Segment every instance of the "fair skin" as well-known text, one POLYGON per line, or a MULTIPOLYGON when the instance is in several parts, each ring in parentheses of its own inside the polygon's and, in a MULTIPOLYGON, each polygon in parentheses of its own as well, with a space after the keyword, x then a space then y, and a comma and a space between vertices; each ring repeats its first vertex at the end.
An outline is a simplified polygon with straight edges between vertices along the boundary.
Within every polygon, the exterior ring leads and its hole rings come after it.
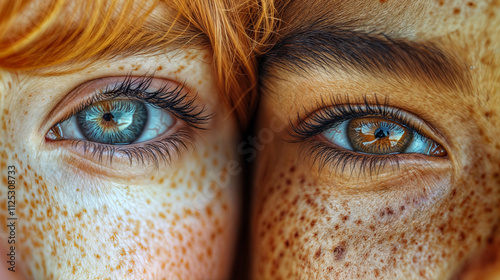
MULTIPOLYGON (((209 50, 184 49, 165 50, 149 55, 132 55, 100 60, 81 69, 80 65, 65 64, 63 70, 79 69, 60 75, 45 75, 45 71, 58 72, 57 66, 32 72, 11 72, 0 69, 0 96, 2 100, 2 121, 1 165, 7 176, 7 166, 15 166, 16 202, 16 273, 8 271, 7 257, 2 257, 2 279, 103 279, 226 279, 230 272, 233 243, 236 234, 239 191, 239 172, 232 172, 239 158, 233 148, 238 138, 235 116, 228 117, 229 108, 221 102, 219 88, 215 85, 209 50), (173 125, 162 130, 161 134, 134 145, 141 147, 156 140, 171 139, 176 133, 187 134, 176 146, 168 143, 167 148, 171 155, 164 162, 158 152, 151 156, 139 148, 130 159, 125 153, 115 152, 112 162, 106 152, 101 159, 70 140, 54 137, 50 130, 86 98, 114 84, 124 83, 127 77, 137 80, 152 77, 151 90, 167 86, 171 89, 184 83, 183 94, 193 101, 190 108, 202 109, 206 120, 200 125, 201 129, 190 126, 187 121, 165 111, 163 118, 171 118, 173 125)), ((7 187, 0 190, 2 212, 0 219, 7 220, 7 187)), ((7 229, 2 227, 1 249, 8 254, 7 229)))
MULTIPOLYGON (((257 133, 266 129, 275 132, 274 137, 266 137, 256 162, 252 230, 252 265, 253 279, 451 279, 495 279, 500 276, 497 253, 500 249, 500 176, 500 128, 500 78, 498 53, 500 8, 497 1, 335 1, 319 0, 312 2, 291 1, 284 11, 281 42, 263 58, 262 90, 257 133), (419 123, 420 132, 442 149, 426 154, 421 152, 375 155, 368 152, 350 151, 338 141, 346 134, 327 134, 328 127, 322 127, 309 137, 299 139, 294 129, 304 122, 311 125, 328 122, 331 127, 334 120, 325 120, 325 110, 349 105, 364 114, 344 116, 349 109, 334 111, 341 120, 381 118, 377 110, 366 113, 366 104, 375 108, 397 108, 412 123, 419 123)), ((389 114, 381 119, 399 122, 389 114)))

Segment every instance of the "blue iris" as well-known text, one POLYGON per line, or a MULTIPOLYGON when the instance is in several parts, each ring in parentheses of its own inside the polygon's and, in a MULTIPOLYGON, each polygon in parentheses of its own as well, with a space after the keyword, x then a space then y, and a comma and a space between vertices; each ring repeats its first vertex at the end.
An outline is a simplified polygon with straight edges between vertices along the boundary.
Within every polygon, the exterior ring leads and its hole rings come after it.
POLYGON ((137 140, 143 131, 148 119, 148 111, 146 107, 142 102, 133 100, 112 100, 110 101, 105 101, 93 104, 77 114, 77 123, 83 135, 89 140, 96 142, 108 144, 130 144, 137 140))

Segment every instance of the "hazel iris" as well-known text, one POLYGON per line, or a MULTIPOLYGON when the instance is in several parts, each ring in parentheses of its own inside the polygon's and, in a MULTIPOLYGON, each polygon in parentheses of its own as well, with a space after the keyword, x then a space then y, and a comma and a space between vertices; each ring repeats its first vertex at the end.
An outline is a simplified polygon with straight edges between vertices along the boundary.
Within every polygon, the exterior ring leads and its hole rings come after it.
POLYGON ((403 153, 410 143, 413 137, 412 131, 397 123, 386 119, 371 117, 366 118, 360 118, 351 120, 347 127, 347 134, 351 145, 355 151, 372 154, 384 154, 403 153))

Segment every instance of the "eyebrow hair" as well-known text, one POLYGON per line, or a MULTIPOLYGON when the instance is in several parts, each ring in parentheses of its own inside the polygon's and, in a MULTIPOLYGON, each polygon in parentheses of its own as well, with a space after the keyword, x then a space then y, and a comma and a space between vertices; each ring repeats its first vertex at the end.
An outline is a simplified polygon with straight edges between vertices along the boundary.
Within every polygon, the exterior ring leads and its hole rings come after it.
POLYGON ((260 58, 259 71, 262 80, 273 75, 271 70, 284 70, 300 75, 307 74, 309 70, 317 68, 327 71, 336 71, 341 70, 347 73, 361 73, 383 78, 387 73, 400 78, 408 78, 446 87, 446 89, 468 91, 470 79, 467 65, 449 53, 430 42, 416 42, 403 39, 394 39, 384 34, 380 33, 358 31, 351 27, 332 25, 321 22, 307 25, 297 28, 285 35, 266 53, 260 58))

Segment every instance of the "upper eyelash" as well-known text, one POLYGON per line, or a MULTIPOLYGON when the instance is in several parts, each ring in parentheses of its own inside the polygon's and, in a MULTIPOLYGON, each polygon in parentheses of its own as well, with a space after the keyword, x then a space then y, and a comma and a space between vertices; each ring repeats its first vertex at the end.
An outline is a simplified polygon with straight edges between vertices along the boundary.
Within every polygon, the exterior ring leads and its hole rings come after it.
POLYGON ((79 113, 87 107, 95 103, 120 97, 135 99, 145 101, 152 105, 165 110, 172 114, 176 117, 184 121, 189 125, 195 128, 204 129, 203 127, 213 116, 213 114, 207 114, 204 106, 198 106, 194 105, 196 97, 189 98, 187 93, 182 92, 185 86, 184 84, 178 85, 173 88, 167 85, 165 85, 153 92, 147 92, 154 77, 153 75, 134 78, 128 74, 123 81, 107 87, 80 104, 75 108, 58 123, 60 123, 79 113))
POLYGON ((365 96, 360 100, 354 100, 354 104, 350 101, 349 96, 345 96, 333 97, 329 100, 331 105, 326 105, 325 101, 321 100, 320 108, 319 112, 306 112, 306 117, 301 117, 298 113, 296 122, 290 121, 288 133, 292 138, 291 142, 299 142, 304 141, 322 133, 337 124, 347 120, 359 117, 370 116, 384 117, 398 122, 408 128, 422 135, 424 134, 420 125, 414 121, 400 109, 389 106, 389 99, 385 98, 384 103, 380 102, 376 95, 374 98, 374 103, 370 105, 369 97, 365 96))
POLYGON ((366 174, 370 176, 377 174, 388 164, 395 167, 396 171, 400 166, 398 155, 376 155, 362 154, 319 141, 313 138, 318 135, 329 129, 333 126, 347 120, 359 117, 371 116, 384 117, 398 122, 407 128, 413 130, 421 135, 425 135, 420 124, 416 122, 406 113, 402 110, 389 105, 389 99, 385 98, 383 104, 375 95, 371 103, 367 96, 363 96, 362 99, 351 100, 348 95, 343 96, 331 97, 329 104, 322 100, 317 108, 322 108, 310 113, 304 109, 305 113, 305 117, 301 117, 298 113, 296 122, 290 121, 287 132, 293 139, 287 141, 292 143, 305 142, 300 151, 306 153, 305 156, 313 159, 312 165, 318 163, 320 173, 327 164, 331 164, 334 170, 340 170, 341 174, 344 174, 345 169, 349 164, 351 171, 351 176, 358 170, 358 175, 366 174))

